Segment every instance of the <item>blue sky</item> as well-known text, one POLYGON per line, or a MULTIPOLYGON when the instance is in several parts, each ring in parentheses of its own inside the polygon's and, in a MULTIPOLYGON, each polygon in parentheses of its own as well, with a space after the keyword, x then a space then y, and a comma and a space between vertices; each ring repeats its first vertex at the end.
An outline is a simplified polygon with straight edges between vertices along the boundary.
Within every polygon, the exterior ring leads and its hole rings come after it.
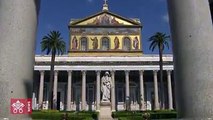
MULTIPOLYGON (((41 54, 40 43, 43 36, 47 34, 52 30, 59 30, 67 44, 67 50, 68 48, 69 39, 68 23, 71 18, 84 18, 94 14, 101 11, 103 6, 104 0, 41 0, 41 2, 37 32, 36 45, 36 49, 35 54, 41 54)), ((170 35, 168 15, 167 9, 166 0, 108 0, 109 11, 127 18, 139 18, 143 25, 142 34, 142 38, 143 50, 145 54, 153 54, 157 53, 157 50, 153 52, 149 50, 149 44, 148 40, 150 36, 157 32, 163 32, 170 35)), ((165 53, 172 53, 172 49, 170 45, 170 49, 165 49, 165 53)))

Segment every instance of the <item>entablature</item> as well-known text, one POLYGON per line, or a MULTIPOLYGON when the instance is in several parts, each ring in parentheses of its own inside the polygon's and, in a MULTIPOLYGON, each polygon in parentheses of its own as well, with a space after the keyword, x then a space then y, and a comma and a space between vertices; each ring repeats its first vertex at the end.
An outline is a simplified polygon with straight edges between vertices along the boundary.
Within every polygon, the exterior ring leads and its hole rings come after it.
MULTIPOLYGON (((68 65, 73 66, 78 65, 85 66, 83 65, 91 66, 100 65, 98 66, 120 65, 158 65, 159 63, 159 57, 155 55, 144 55, 146 56, 138 57, 77 57, 61 56, 57 56, 55 59, 55 65, 68 65)), ((50 65, 51 61, 51 56, 35 56, 35 65, 50 65)), ((172 55, 164 55, 163 58, 163 65, 173 65, 173 59, 172 55)))

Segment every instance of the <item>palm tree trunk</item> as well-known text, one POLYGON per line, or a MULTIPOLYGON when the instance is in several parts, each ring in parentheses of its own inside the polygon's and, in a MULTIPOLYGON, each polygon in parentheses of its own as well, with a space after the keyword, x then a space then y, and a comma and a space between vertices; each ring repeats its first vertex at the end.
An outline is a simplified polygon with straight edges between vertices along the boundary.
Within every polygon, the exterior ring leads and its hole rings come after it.
POLYGON ((161 100, 160 105, 160 109, 162 110, 164 107, 164 91, 163 76, 163 62, 162 57, 163 47, 161 43, 159 46, 159 57, 160 61, 159 59, 160 74, 160 92, 161 90, 160 97, 160 102, 161 100))
POLYGON ((55 57, 56 52, 54 50, 52 51, 51 62, 50 77, 50 79, 49 84, 50 82, 49 91, 49 95, 48 104, 49 102, 48 107, 49 109, 53 109, 53 85, 54 71, 55 57))

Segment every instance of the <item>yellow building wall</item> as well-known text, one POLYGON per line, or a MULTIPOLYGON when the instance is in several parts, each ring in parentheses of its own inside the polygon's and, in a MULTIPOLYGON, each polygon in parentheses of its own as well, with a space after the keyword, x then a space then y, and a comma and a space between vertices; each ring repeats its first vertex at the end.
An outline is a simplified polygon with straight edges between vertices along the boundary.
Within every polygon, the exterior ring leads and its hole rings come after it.
POLYGON ((125 20, 113 15, 105 13, 98 15, 88 19, 86 19, 83 21, 77 21, 75 25, 75 23, 72 24, 76 27, 70 27, 70 42, 69 55, 72 56, 139 56, 142 54, 141 33, 141 27, 139 26, 134 26, 138 24, 137 23, 136 21, 133 25, 133 23, 129 22, 129 20, 125 20), (105 37, 109 38, 110 46, 109 50, 102 50, 102 38, 104 38, 105 37), (125 37, 129 38, 130 40, 130 50, 124 50, 123 45, 124 47, 124 42, 123 42, 125 37), (81 50, 81 38, 84 38, 83 37, 87 38, 87 50, 81 50), (117 25, 121 26, 123 27, 116 27, 117 25), (83 28, 82 25, 86 25, 83 28), (105 25, 101 27, 99 25, 105 25), (116 44, 118 45, 116 48, 116 44))
MULTIPOLYGON (((133 46, 133 41, 136 36, 138 38, 139 46, 139 51, 141 48, 141 36, 139 35, 114 35, 107 36, 101 35, 89 35, 83 36, 79 35, 73 36, 72 34, 71 39, 70 41, 72 41, 74 38, 75 36, 77 39, 78 45, 76 50, 80 50, 81 44, 80 44, 81 42, 80 41, 82 37, 86 37, 88 42, 88 48, 89 50, 93 50, 93 41, 92 42, 91 38, 94 39, 96 36, 98 40, 98 49, 101 49, 101 41, 103 37, 105 37, 109 38, 110 42, 110 48, 112 51, 115 47, 114 41, 116 37, 119 39, 119 47, 118 49, 122 50, 123 44, 123 39, 126 37, 130 38, 131 44, 131 50, 135 50, 135 48, 133 46)), ((72 50, 72 42, 70 42, 70 46, 70 50, 72 50)))
POLYGON ((97 57, 95 56, 100 57, 125 57, 123 56, 130 57, 134 57, 138 56, 138 57, 142 55, 143 54, 142 51, 127 52, 119 51, 103 52, 105 51, 92 51, 85 53, 87 52, 76 51, 72 51, 74 52, 69 52, 68 56, 69 55, 71 57, 97 57))

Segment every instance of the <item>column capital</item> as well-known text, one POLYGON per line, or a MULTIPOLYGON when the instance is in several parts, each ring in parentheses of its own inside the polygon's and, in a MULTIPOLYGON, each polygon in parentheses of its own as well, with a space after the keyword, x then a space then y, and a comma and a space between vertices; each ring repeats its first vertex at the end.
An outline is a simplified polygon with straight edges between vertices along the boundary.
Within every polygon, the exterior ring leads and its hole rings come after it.
POLYGON ((125 74, 129 74, 130 70, 125 70, 125 74))
POLYGON ((113 73, 114 75, 116 71, 115 70, 111 70, 110 72, 111 76, 113 73))
POLYGON ((46 72, 43 70, 39 70, 40 74, 44 74, 46 72))
POLYGON ((57 70, 55 70, 54 73, 54 75, 58 75, 59 71, 57 70))
POLYGON ((142 74, 144 73, 144 70, 139 70, 139 73, 142 74))
POLYGON ((102 72, 99 70, 94 71, 97 73, 95 74, 100 74, 102 72))
POLYGON ((173 70, 167 70, 167 74, 170 75, 172 71, 173 70))
POLYGON ((85 70, 81 70, 82 75, 86 75, 86 71, 85 70))
POLYGON ((159 71, 157 70, 153 70, 153 73, 157 73, 159 71))
POLYGON ((67 72, 69 77, 70 76, 72 75, 72 70, 68 70, 67 72))

